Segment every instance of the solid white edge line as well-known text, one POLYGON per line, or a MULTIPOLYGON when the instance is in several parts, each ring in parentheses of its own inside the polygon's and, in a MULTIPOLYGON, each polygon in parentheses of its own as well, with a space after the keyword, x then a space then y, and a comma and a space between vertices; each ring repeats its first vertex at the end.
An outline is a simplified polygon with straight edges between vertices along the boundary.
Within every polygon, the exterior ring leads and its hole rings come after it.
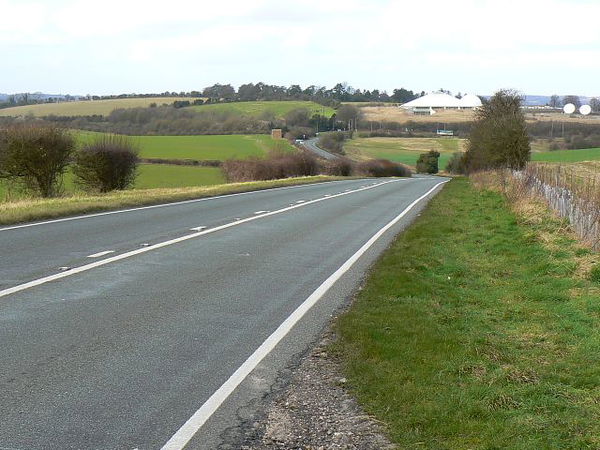
POLYGON ((211 396, 182 426, 164 445, 161 450, 182 450, 205 423, 231 394, 288 333, 294 326, 318 301, 355 263, 383 234, 400 220, 417 204, 432 193, 436 189, 450 180, 446 180, 437 184, 424 194, 415 200, 397 216, 389 222, 374 235, 341 266, 318 287, 254 352, 211 396))
POLYGON ((342 196, 360 192, 399 181, 394 179, 364 188, 359 188, 353 191, 341 193, 327 198, 322 197, 300 204, 295 205, 258 215, 253 216, 212 228, 183 236, 152 245, 143 244, 142 248, 134 250, 101 260, 81 266, 72 268, 63 272, 34 280, 2 290, 0 290, 0 298, 37 286, 83 272, 114 262, 154 250, 225 229, 240 225, 244 223, 256 220, 307 206, 316 203, 342 196))
POLYGON ((107 255, 115 252, 114 250, 106 250, 108 251, 104 251, 100 252, 87 256, 87 258, 96 258, 107 255))
POLYGON ((193 203, 208 201, 224 198, 274 191, 293 189, 331 183, 335 183, 353 181, 358 181, 359 179, 353 180, 337 180, 303 184, 299 185, 277 187, 229 194, 180 201, 125 209, 95 213, 63 218, 17 225, 1 227, 0 232, 43 225, 104 216, 138 211, 143 210, 174 206, 193 203))

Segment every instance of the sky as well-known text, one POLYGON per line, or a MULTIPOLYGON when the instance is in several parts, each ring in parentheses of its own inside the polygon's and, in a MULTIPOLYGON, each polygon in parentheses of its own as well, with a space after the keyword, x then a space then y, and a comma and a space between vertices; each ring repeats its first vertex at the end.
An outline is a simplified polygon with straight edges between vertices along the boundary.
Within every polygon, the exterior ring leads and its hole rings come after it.
POLYGON ((33 92, 91 95, 199 90, 215 83, 235 85, 258 81, 287 86, 291 84, 328 86, 344 81, 355 88, 388 90, 403 87, 419 92, 442 89, 488 95, 502 88, 513 88, 525 94, 600 96, 600 27, 595 25, 600 14, 599 0, 460 0, 448 1, 326 0, 280 1, 270 0, 108 0, 96 1, 64 0, 0 0, 0 93, 33 92))

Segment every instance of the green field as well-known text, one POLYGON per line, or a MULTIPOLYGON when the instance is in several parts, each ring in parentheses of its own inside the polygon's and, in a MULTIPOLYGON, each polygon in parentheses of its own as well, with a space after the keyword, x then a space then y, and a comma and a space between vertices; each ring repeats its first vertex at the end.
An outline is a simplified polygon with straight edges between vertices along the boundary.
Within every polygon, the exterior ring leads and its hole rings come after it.
MULTIPOLYGON (((207 186, 226 183, 225 178, 220 168, 210 167, 202 167, 154 164, 141 164, 139 167, 139 173, 133 189, 177 188, 184 187, 207 186)), ((9 194, 12 200, 22 197, 23 194, 13 188, 12 190, 8 189, 6 182, 0 181, 0 202, 6 201, 9 194)), ((83 191, 75 184, 73 175, 70 171, 65 174, 64 181, 64 189, 67 194, 77 193, 83 191)))
POLYGON ((58 103, 48 103, 22 106, 0 109, 0 116, 23 116, 27 115, 42 116, 50 115, 65 116, 108 115, 115 109, 123 108, 147 107, 152 103, 156 103, 157 105, 170 104, 177 100, 184 100, 193 101, 195 98, 167 97, 150 97, 148 98, 134 98, 85 101, 64 102, 58 103))
POLYGON ((314 102, 308 101, 254 101, 250 102, 239 102, 201 105, 191 107, 198 111, 230 111, 240 113, 249 116, 268 119, 271 118, 278 119, 282 118, 290 111, 295 109, 304 108, 310 110, 312 114, 316 113, 330 117, 335 112, 332 108, 320 105, 314 102))
POLYGON ((351 158, 359 160, 370 158, 382 158, 412 166, 415 166, 417 159, 421 153, 433 150, 440 152, 439 166, 441 171, 453 153, 463 150, 464 140, 456 138, 358 138, 348 141, 344 146, 345 151, 351 158))
POLYGON ((591 161, 600 160, 600 148, 592 148, 588 149, 568 150, 562 150, 542 152, 533 152, 531 156, 531 161, 550 162, 572 162, 591 161))
POLYGON ((412 226, 403 233, 375 265, 349 311, 338 322, 339 339, 331 350, 343 359, 348 385, 369 414, 383 422, 392 440, 402 449, 600 449, 600 276, 600 262, 590 250, 579 245, 566 230, 565 222, 558 220, 545 208, 528 216, 516 216, 500 193, 474 190, 469 180, 458 178, 447 184, 412 226))
MULTIPOLYGON (((241 159, 256 156, 263 156, 270 150, 278 149, 289 151, 295 148, 286 140, 274 140, 268 135, 199 135, 195 136, 131 136, 132 141, 140 147, 140 157, 145 158, 180 159, 203 160, 214 160, 241 159)), ((99 135, 99 133, 77 131, 79 143, 89 142, 99 135)))

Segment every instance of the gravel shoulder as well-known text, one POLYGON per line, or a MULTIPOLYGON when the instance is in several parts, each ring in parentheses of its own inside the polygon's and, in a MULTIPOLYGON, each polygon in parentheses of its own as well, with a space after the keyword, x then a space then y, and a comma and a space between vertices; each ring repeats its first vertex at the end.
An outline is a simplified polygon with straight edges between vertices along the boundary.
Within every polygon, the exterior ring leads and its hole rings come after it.
POLYGON ((262 417, 248 424, 238 448, 246 450, 287 449, 389 449, 397 448, 386 437, 383 426, 365 413, 348 391, 339 360, 328 352, 328 347, 335 338, 333 331, 329 331, 308 354, 301 358, 297 367, 291 371, 287 384, 283 383, 266 398, 262 417))

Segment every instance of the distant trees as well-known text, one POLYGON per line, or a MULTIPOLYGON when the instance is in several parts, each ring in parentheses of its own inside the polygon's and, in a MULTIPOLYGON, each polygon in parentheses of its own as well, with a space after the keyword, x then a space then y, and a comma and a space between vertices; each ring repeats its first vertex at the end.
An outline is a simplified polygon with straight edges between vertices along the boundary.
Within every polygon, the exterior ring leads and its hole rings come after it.
POLYGON ((476 119, 468 139, 467 150, 464 156, 466 169, 470 172, 486 169, 506 167, 520 170, 530 158, 530 144, 525 120, 521 108, 522 99, 517 92, 510 90, 501 90, 494 94, 489 101, 476 111, 476 119))
POLYGON ((229 84, 223 85, 217 83, 212 86, 205 88, 202 92, 202 96, 207 97, 213 101, 230 100, 235 99, 236 95, 235 89, 229 84))
POLYGON ((52 124, 20 124, 10 126, 0 133, 0 177, 22 183, 28 190, 36 192, 45 197, 51 197, 56 195, 60 192, 61 184, 61 178, 69 163, 75 147, 75 142, 68 130, 52 124))
POLYGON ((549 106, 553 108, 558 108, 562 106, 560 98, 558 95, 552 95, 550 98, 548 105, 549 106))
POLYGON ((351 105, 347 104, 339 107, 336 113, 336 121, 344 123, 345 127, 350 130, 357 128, 358 121, 363 117, 363 112, 358 107, 351 105))
POLYGON ((90 143, 85 145, 76 153, 73 171, 76 177, 76 182, 87 189, 102 192, 108 192, 114 190, 122 190, 131 186, 135 181, 138 163, 138 150, 127 136, 103 135, 90 143))
POLYGON ((600 113, 600 98, 591 98, 589 104, 592 110, 592 112, 596 113, 600 113))
POLYGON ((576 108, 579 108, 582 104, 580 99, 579 96, 573 95, 568 95, 564 97, 563 96, 562 104, 565 105, 569 103, 570 103, 574 104, 576 108))
POLYGON ((438 162, 440 155, 440 153, 436 151, 432 150, 425 153, 421 153, 417 161, 416 165, 416 169, 417 173, 432 174, 438 173, 439 169, 438 162))

